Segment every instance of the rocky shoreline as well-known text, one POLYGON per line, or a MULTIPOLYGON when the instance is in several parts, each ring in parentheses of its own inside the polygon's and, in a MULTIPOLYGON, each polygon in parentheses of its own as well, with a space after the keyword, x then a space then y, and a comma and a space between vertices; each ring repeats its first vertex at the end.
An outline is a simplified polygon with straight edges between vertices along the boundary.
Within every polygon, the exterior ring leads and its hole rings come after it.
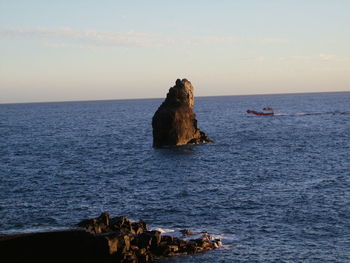
POLYGON ((0 238, 0 252, 1 258, 8 259, 6 262, 56 262, 60 261, 69 262, 142 262, 149 262, 161 258, 192 254, 215 249, 222 245, 221 240, 213 239, 208 233, 201 233, 200 237, 191 239, 192 231, 188 230, 182 230, 183 238, 180 238, 168 235, 163 235, 160 231, 148 230, 145 221, 133 222, 124 216, 111 218, 108 213, 102 213, 99 217, 81 221, 77 226, 77 228, 63 231, 59 231, 25 234, 2 236, 0 238))

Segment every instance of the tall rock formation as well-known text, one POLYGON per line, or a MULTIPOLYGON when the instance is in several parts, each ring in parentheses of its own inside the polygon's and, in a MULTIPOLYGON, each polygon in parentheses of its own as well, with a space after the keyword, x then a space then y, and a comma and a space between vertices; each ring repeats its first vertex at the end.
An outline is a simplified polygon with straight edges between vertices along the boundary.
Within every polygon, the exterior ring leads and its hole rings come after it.
POLYGON ((177 79, 175 86, 170 88, 166 98, 155 113, 152 119, 153 135, 153 146, 156 147, 192 144, 197 144, 209 142, 213 141, 208 137, 197 127, 197 123, 196 116, 193 110, 194 103, 193 88, 191 82, 186 79, 177 79))

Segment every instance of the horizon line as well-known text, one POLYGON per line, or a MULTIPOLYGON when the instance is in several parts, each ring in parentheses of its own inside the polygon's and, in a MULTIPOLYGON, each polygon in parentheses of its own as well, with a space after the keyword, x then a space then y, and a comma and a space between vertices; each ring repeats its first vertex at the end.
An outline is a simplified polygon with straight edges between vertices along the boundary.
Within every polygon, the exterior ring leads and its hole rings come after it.
MULTIPOLYGON (((144 100, 165 99, 165 97, 154 97, 152 98, 138 98, 106 99, 84 99, 78 100, 80 99, 74 100, 76 99, 68 100, 60 100, 54 101, 56 100, 48 101, 31 101, 25 102, 27 101, 21 102, 0 102, 0 105, 22 104, 37 104, 44 103, 42 104, 49 103, 66 103, 87 102, 94 102, 115 101, 119 101, 140 100, 144 100)), ((230 97, 251 96, 261 96, 282 95, 288 95, 309 94, 331 93, 349 93, 350 91, 323 91, 319 92, 298 92, 276 93, 267 93, 247 94, 225 95, 212 95, 196 96, 193 97, 197 98, 201 98, 230 97)))

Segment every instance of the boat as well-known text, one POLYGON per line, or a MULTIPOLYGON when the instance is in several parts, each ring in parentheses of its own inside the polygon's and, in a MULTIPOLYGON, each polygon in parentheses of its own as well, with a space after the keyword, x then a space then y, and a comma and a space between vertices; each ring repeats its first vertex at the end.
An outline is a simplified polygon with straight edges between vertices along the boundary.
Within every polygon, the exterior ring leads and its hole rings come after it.
POLYGON ((272 108, 270 107, 265 107, 262 112, 260 112, 253 110, 247 110, 246 112, 249 114, 253 114, 259 116, 273 116, 274 114, 274 112, 272 108))

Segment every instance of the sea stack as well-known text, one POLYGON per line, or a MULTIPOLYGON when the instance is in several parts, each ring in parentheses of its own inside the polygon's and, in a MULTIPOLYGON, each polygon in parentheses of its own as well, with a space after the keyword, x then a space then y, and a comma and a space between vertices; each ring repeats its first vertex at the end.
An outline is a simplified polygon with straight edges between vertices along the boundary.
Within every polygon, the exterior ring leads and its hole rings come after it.
POLYGON ((174 146, 192 144, 197 144, 211 142, 213 141, 208 137, 197 127, 197 123, 196 116, 193 110, 194 102, 193 87, 190 81, 186 79, 177 79, 174 87, 170 88, 166 98, 155 113, 152 119, 153 135, 153 147, 174 146))

